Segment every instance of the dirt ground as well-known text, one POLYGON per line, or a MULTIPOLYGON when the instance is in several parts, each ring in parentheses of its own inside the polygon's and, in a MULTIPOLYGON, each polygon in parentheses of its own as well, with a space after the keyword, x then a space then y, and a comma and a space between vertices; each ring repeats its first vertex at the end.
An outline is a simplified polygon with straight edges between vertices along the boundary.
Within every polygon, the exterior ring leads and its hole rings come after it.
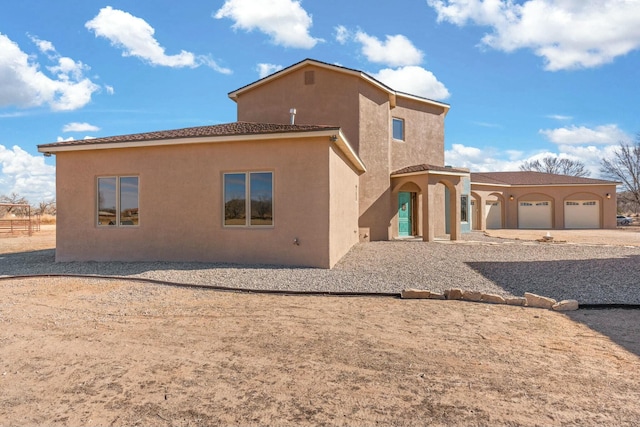
MULTIPOLYGON (((640 425, 640 310, 580 310, 566 315, 546 310, 455 301, 257 295, 188 289, 120 280, 41 278, 0 280, 0 425, 143 425, 168 426, 233 425, 411 425, 530 426, 565 425, 640 425)), ((15 239, 0 239, 0 253, 26 249, 47 239, 44 232, 21 247, 15 239)))

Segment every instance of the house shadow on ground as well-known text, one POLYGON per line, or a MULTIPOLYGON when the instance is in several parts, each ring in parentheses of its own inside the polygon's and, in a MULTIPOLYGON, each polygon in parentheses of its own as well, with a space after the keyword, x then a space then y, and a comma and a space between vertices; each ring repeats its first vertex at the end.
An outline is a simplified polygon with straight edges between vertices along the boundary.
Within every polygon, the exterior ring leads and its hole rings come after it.
POLYGON ((468 266, 506 291, 515 295, 522 295, 523 291, 530 292, 560 300, 567 299, 576 299, 582 304, 611 304, 628 305, 628 308, 582 308, 577 311, 564 313, 568 318, 581 323, 593 330, 604 335, 628 351, 640 356, 640 309, 637 308, 640 303, 640 256, 634 255, 621 258, 518 262, 466 262, 468 266))

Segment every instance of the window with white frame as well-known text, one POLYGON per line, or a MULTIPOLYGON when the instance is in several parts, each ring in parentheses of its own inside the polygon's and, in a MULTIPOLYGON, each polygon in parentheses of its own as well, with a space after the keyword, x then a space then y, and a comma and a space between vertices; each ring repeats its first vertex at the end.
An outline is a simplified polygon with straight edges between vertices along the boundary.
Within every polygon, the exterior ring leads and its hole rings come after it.
POLYGON ((273 172, 242 172, 238 173, 223 173, 224 209, 224 226, 231 227, 256 227, 273 226, 273 172))
POLYGON ((397 118, 393 118, 392 121, 392 133, 393 139, 403 141, 405 140, 405 131, 404 126, 405 124, 403 119, 397 118))
POLYGON ((135 176, 108 176, 108 177, 97 177, 97 226, 135 226, 139 225, 139 177, 135 176))

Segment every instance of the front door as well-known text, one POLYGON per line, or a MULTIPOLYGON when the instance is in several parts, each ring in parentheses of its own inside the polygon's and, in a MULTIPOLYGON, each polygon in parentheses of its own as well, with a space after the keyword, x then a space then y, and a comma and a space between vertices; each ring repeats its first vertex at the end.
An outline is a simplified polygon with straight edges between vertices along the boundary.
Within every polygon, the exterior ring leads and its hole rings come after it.
POLYGON ((412 228, 412 219, 411 192, 398 192, 398 236, 403 237, 410 236, 412 228))

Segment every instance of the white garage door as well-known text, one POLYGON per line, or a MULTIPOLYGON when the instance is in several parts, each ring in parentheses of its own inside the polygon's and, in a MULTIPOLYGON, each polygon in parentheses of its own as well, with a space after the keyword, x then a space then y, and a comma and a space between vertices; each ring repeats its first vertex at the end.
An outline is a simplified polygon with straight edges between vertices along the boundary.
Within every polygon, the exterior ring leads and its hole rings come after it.
POLYGON ((582 228, 600 228, 600 211, 598 201, 593 200, 581 201, 565 201, 564 213, 565 217, 565 228, 577 229, 582 228))
POLYGON ((533 201, 529 202, 520 202, 518 208, 518 228, 523 229, 545 229, 552 228, 552 209, 551 202, 547 201, 533 201))
POLYGON ((488 229, 502 229, 502 220, 501 205, 500 201, 487 201, 485 209, 486 227, 488 229))

